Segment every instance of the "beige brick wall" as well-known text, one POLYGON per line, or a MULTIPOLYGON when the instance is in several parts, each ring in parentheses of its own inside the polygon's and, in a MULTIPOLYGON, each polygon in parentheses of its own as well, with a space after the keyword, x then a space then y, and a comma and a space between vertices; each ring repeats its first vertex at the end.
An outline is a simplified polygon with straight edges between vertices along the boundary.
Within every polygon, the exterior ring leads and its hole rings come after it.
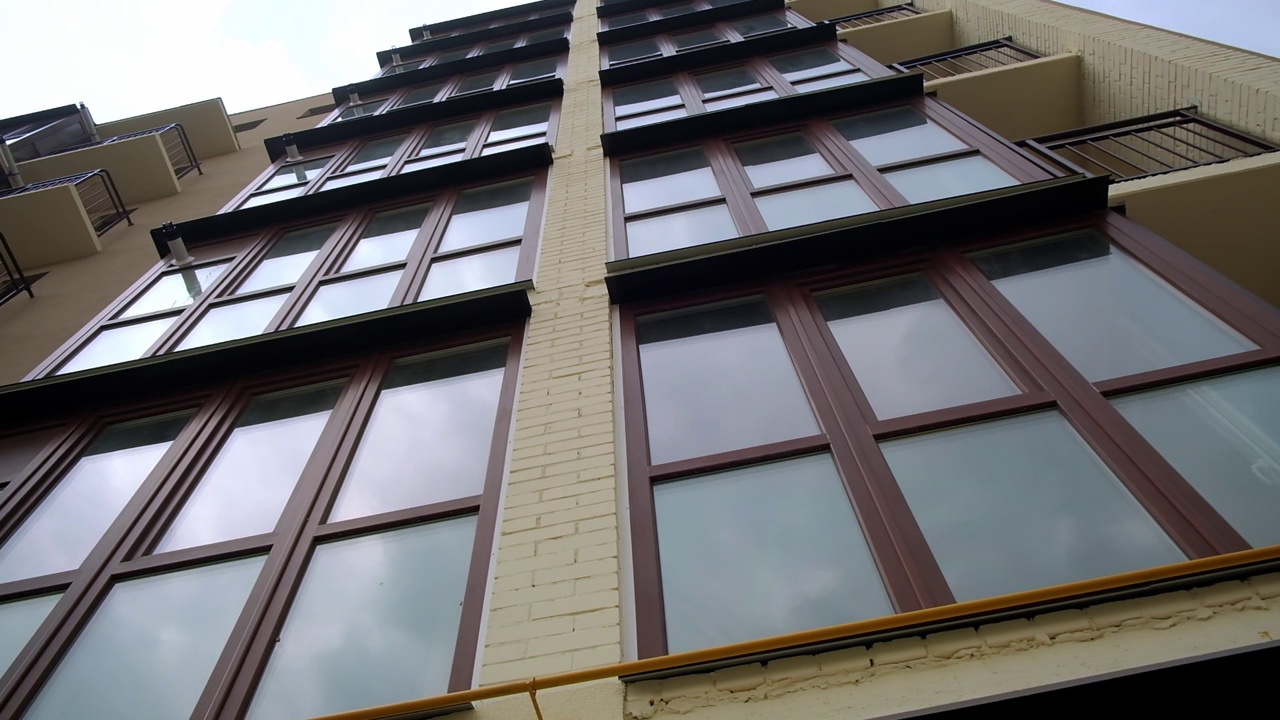
POLYGON ((481 662, 481 683, 486 684, 616 662, 621 659, 621 637, 610 305, 603 281, 606 257, 606 214, 604 159, 599 140, 602 126, 594 2, 577 2, 555 160, 551 171, 548 203, 515 415, 514 440, 498 541, 498 550, 481 662))
MULTIPOLYGON (((1084 119, 1092 124, 1196 105, 1204 115, 1224 124, 1280 142, 1280 60, 1042 0, 916 0, 915 5, 922 10, 951 9, 957 44, 966 45, 1012 35, 1015 42, 1046 55, 1068 52, 1082 56, 1084 119)), ((881 6, 899 4, 895 1, 880 0, 881 6)))

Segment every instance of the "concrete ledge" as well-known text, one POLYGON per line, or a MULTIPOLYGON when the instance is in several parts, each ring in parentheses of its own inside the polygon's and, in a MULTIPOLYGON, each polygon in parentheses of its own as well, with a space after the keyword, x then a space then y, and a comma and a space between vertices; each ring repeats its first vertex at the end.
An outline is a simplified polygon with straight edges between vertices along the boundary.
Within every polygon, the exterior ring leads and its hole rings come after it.
POLYGON ((220 97, 116 121, 98 124, 99 134, 104 138, 177 123, 182 125, 187 134, 196 157, 200 160, 237 151, 241 148, 220 97))
POLYGON ((925 82, 925 92, 935 92, 937 97, 1003 137, 1014 140, 1068 130, 1084 125, 1081 91, 1080 58, 1073 54, 1062 54, 925 82))
POLYGON ((836 36, 881 63, 888 64, 945 51, 955 48, 951 10, 942 10, 851 29, 840 30, 836 36))
POLYGON ((4 233, 20 265, 27 271, 37 267, 54 264, 97 253, 101 248, 99 239, 73 185, 63 185, 0 199, 0 232, 4 233))

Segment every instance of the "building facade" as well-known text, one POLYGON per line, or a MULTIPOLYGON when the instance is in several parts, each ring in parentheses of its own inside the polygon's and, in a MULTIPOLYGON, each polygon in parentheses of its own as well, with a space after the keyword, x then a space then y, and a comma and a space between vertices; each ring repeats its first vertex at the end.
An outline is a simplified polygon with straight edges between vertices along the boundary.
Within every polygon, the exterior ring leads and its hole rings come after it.
MULTIPOLYGON (((932 0, 904 6, 849 0, 545 1, 410 29, 412 44, 378 52, 379 74, 316 97, 225 118, 240 133, 233 164, 178 183, 188 203, 142 203, 129 227, 28 264, 47 277, 1 308, 0 439, 0 708, 11 718, 396 718, 454 712, 476 718, 867 718, 1093 707, 1106 694, 1139 692, 1160 710, 1186 707, 1170 684, 1221 687, 1275 654, 1280 624, 1280 329, 1270 203, 1252 188, 1278 168, 1277 61, 1037 0, 932 0)), ((0 196, 0 230, 16 237, 50 219, 0 196)))

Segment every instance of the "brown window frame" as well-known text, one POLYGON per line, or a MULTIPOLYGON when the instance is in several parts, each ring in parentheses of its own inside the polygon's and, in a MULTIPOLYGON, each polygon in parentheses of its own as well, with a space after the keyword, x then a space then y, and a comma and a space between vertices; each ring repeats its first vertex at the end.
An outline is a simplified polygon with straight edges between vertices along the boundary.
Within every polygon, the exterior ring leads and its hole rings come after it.
POLYGON ((413 42, 418 43, 435 40, 508 25, 512 25, 546 16, 561 14, 571 9, 571 3, 564 3, 566 5, 545 10, 500 18, 491 22, 466 25, 439 33, 432 33, 413 42))
POLYGON ((468 514, 478 517, 468 568, 463 609, 448 684, 449 692, 471 688, 496 528, 524 334, 523 323, 410 346, 283 375, 251 377, 225 386, 133 406, 116 407, 67 419, 56 437, 0 499, 0 543, 12 534, 73 466, 102 429, 111 424, 183 411, 194 413, 80 567, 75 570, 0 584, 0 602, 62 592, 62 597, 0 679, 0 703, 18 712, 35 698, 112 587, 120 581, 253 556, 264 557, 264 565, 196 705, 196 716, 240 716, 248 709, 315 548, 323 542, 350 536, 377 533, 468 514), (325 522, 393 362, 402 359, 488 347, 505 344, 504 372, 482 494, 344 520, 325 522), (272 532, 156 554, 148 554, 174 520, 251 400, 262 394, 333 381, 346 383, 272 532))
MULTIPOLYGON (((727 7, 735 3, 713 4, 707 0, 679 0, 675 2, 669 2, 655 8, 646 8, 622 13, 615 15, 601 18, 602 30, 612 30, 624 27, 631 27, 645 22, 692 14, 704 10, 708 10, 720 7, 727 7), (647 20, 619 25, 613 25, 614 18, 640 14, 646 15, 647 20), (688 12, 671 15, 662 15, 662 9, 673 7, 678 5, 691 5, 695 8, 688 12)), ((599 5, 600 8, 608 8, 610 3, 606 2, 599 5)))
MULTIPOLYGON (((145 322, 172 315, 176 320, 139 358, 158 356, 174 351, 183 338, 212 308, 284 293, 286 297, 263 331, 245 337, 258 337, 291 327, 322 283, 341 277, 350 278, 386 272, 401 264, 405 268, 387 308, 414 304, 433 263, 519 244, 520 252, 512 282, 532 281, 546 201, 548 170, 541 170, 455 186, 429 194, 364 206, 344 213, 312 217, 215 244, 200 246, 198 262, 187 269, 228 262, 216 281, 193 302, 179 309, 166 309, 124 318, 117 317, 136 299, 142 296, 160 277, 176 268, 162 260, 38 367, 29 378, 53 375, 103 330, 145 322), (454 207, 463 192, 527 180, 533 184, 522 236, 444 252, 436 251, 454 207), (405 260, 344 272, 339 269, 365 228, 378 213, 428 204, 432 206, 405 260), (282 285, 236 294, 235 290, 254 270, 280 237, 291 231, 333 224, 337 226, 293 286, 282 285)), ((448 301, 449 296, 423 302, 448 301)))
POLYGON ((640 63, 659 58, 685 54, 709 47, 737 43, 787 31, 812 26, 812 22, 792 10, 780 10, 750 15, 717 22, 629 40, 600 48, 601 69, 614 68, 640 63), (732 26, 734 22, 765 16, 779 17, 788 24, 788 27, 762 33, 745 36, 732 26), (642 42, 648 40, 655 41, 659 51, 645 56, 613 63, 608 56, 610 48, 642 42), (710 31, 720 36, 716 42, 699 44, 678 50, 674 37, 705 31, 710 31))
POLYGON ((668 654, 653 489, 656 484, 788 457, 828 453, 835 463, 897 614, 956 602, 879 448, 880 441, 1056 408, 1191 561, 1248 549, 1248 542, 1109 404, 1110 397, 1280 364, 1280 319, 1271 308, 1145 228, 1115 213, 1105 213, 1082 221, 818 274, 735 287, 702 295, 620 308, 622 390, 636 599, 638 650, 641 658, 668 654), (1256 345, 1258 349, 1092 383, 1028 322, 964 254, 1088 230, 1102 233, 1118 249, 1256 345), (636 321, 646 315, 747 298, 765 299, 820 428, 819 435, 655 465, 650 464, 636 321), (815 293, 921 272, 961 321, 1019 388, 1019 394, 883 420, 877 419, 815 301, 815 293))
POLYGON ((977 155, 985 158, 1023 184, 1049 179, 1050 175, 1011 144, 982 130, 944 104, 928 97, 897 101, 858 108, 856 112, 803 120, 744 133, 699 141, 679 143, 630 155, 611 157, 607 170, 610 198, 611 259, 638 257, 629 254, 626 236, 626 223, 630 220, 725 202, 741 237, 769 232, 752 198, 753 194, 773 193, 786 188, 797 188, 831 181, 840 177, 852 179, 882 209, 912 205, 884 176, 882 172, 977 155), (912 107, 966 144, 967 148, 874 167, 861 156, 831 123, 844 118, 899 107, 912 107), (627 213, 623 205, 621 164, 627 161, 689 148, 700 148, 706 156, 721 191, 718 197, 684 201, 665 206, 627 213), (768 187, 767 191, 754 189, 732 147, 733 143, 782 135, 802 131, 817 151, 835 168, 832 174, 768 187))
MULTIPOLYGON (((447 62, 488 54, 483 49, 492 44, 513 41, 512 49, 529 45, 531 36, 543 34, 556 29, 562 29, 562 37, 569 36, 571 26, 565 25, 539 29, 478 42, 472 45, 464 45, 447 48, 400 63, 391 63, 382 67, 374 77, 383 77, 439 64, 440 58, 446 55, 453 55, 465 49, 467 54, 451 58, 447 62)), ((430 39, 437 39, 445 36, 437 36, 430 39)))

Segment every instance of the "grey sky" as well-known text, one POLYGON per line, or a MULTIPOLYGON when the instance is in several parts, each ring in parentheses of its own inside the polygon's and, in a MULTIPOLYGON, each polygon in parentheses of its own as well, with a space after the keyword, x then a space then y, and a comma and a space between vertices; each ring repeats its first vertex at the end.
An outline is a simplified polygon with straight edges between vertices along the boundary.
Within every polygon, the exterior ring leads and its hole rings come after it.
POLYGON ((1203 0, 1057 0, 1063 3, 1186 34, 1280 58, 1280 0, 1232 0, 1228 2, 1207 2, 1203 0))

